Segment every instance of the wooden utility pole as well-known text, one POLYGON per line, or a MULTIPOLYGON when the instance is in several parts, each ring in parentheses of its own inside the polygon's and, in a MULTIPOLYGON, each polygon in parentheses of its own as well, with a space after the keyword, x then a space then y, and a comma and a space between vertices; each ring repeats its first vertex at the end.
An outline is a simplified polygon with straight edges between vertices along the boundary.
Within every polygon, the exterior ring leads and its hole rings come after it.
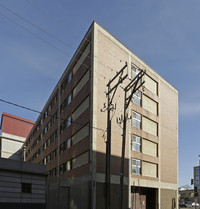
POLYGON ((105 209, 110 209, 110 180, 111 182, 110 175, 110 170, 111 152, 111 124, 110 111, 111 111, 115 108, 113 104, 112 103, 114 97, 117 90, 117 87, 126 79, 128 75, 127 74, 123 77, 122 77, 124 70, 127 66, 127 62, 124 67, 109 81, 107 85, 108 89, 108 92, 106 93, 107 97, 107 132, 106 151, 106 164, 105 183, 105 209), (117 79, 118 77, 118 81, 112 88, 111 85, 115 79, 117 79))
POLYGON ((120 180, 120 188, 119 205, 119 209, 122 209, 123 201, 123 191, 124 173, 124 164, 125 152, 126 134, 126 125, 128 117, 128 116, 126 111, 129 106, 131 99, 132 101, 133 95, 145 82, 146 81, 141 82, 139 81, 142 81, 142 77, 145 75, 145 71, 141 70, 140 69, 140 73, 126 86, 124 90, 125 94, 124 99, 124 110, 123 123, 123 127, 122 144, 122 150, 121 163, 120 180), (129 90, 131 93, 128 95, 129 90))

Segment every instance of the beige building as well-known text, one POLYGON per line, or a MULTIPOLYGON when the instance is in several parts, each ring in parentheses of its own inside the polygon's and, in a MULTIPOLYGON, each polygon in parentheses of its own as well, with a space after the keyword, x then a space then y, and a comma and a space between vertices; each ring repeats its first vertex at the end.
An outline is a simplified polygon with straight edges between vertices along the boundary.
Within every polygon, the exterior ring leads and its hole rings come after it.
POLYGON ((124 72, 128 77, 117 90, 112 103, 116 107, 111 113, 112 121, 111 144, 111 209, 119 208, 119 178, 121 161, 122 139, 122 124, 117 123, 117 118, 120 118, 124 108, 124 88, 141 70, 146 70, 146 74, 143 78, 145 87, 134 94, 132 101, 128 109, 128 114, 131 119, 127 121, 126 138, 125 161, 124 195, 123 208, 146 209, 165 209, 177 208, 178 190, 178 91, 126 47, 98 24, 94 22, 89 29, 50 97, 36 123, 26 140, 26 160, 38 163, 45 164, 50 176, 56 176, 59 185, 68 188, 66 195, 67 202, 59 208, 88 208, 99 209, 105 207, 104 185, 105 181, 105 165, 107 114, 104 107, 107 102, 106 94, 107 90, 106 84, 124 67, 127 61, 127 65, 124 72))

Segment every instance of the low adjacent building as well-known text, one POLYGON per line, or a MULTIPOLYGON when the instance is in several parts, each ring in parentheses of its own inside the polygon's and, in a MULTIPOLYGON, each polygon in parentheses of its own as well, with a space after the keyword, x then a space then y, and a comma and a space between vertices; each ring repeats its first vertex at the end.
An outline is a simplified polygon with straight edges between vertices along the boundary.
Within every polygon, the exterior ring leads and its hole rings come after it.
POLYGON ((1 128, 2 132, 0 138, 0 209, 46 209, 46 184, 47 174, 44 165, 41 165, 33 163, 24 162, 22 158, 22 147, 25 140, 30 131, 34 124, 34 122, 25 119, 17 116, 6 113, 3 113, 1 120, 1 128))
POLYGON ((15 160, 0 158, 0 208, 3 209, 46 209, 46 178, 47 176, 44 165, 29 163, 15 160))

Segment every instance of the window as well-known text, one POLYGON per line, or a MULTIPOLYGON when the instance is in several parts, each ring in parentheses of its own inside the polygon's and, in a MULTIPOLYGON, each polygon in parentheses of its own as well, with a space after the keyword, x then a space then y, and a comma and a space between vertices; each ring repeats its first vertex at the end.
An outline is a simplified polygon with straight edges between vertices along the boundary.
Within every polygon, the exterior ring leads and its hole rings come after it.
POLYGON ((70 93, 67 98, 67 105, 71 103, 71 102, 72 97, 70 93))
POLYGON ((32 192, 32 184, 30 183, 21 183, 21 192, 23 193, 27 193, 31 194, 32 192))
POLYGON ((137 128, 141 129, 141 115, 140 114, 133 111, 133 126, 137 128))
POLYGON ((140 73, 140 69, 136 66, 134 65, 132 65, 132 74, 133 72, 132 77, 134 78, 140 73))
MULTIPOLYGON (((132 77, 133 79, 139 74, 141 70, 136 66, 132 64, 132 77)), ((139 83, 141 83, 141 79, 140 78, 139 83)))
POLYGON ((141 137, 134 135, 132 135, 132 150, 136 151, 141 152, 141 137))
POLYGON ((72 72, 70 72, 67 77, 64 81, 61 86, 61 92, 63 92, 67 85, 68 85, 72 78, 72 72))
POLYGON ((137 174, 140 175, 141 173, 141 161, 140 160, 132 159, 132 172, 133 174, 137 174))
POLYGON ((44 134, 46 134, 48 129, 47 126, 44 128, 44 134))
POLYGON ((71 164, 69 160, 68 162, 64 163, 63 166, 63 172, 66 172, 71 170, 71 164))
POLYGON ((44 114, 43 112, 43 121, 46 117, 47 119, 47 110, 44 114))
POLYGON ((60 128, 60 134, 61 132, 62 134, 65 129, 66 128, 70 126, 72 122, 72 119, 70 115, 61 125, 60 128))
POLYGON ((66 99, 65 99, 60 108, 61 110, 61 114, 67 106, 68 105, 72 102, 71 101, 72 97, 71 92, 66 99))
POLYGON ((68 150, 71 146, 71 138, 70 138, 68 139, 67 140, 67 146, 66 146, 68 150))
POLYGON ((66 127, 69 127, 71 124, 71 119, 72 121, 71 116, 69 116, 66 122, 66 127))
POLYGON ((71 81, 72 77, 72 72, 70 72, 68 76, 66 85, 71 81))
POLYGON ((134 103, 139 106, 141 106, 141 92, 140 91, 136 91, 133 95, 133 103, 134 103))

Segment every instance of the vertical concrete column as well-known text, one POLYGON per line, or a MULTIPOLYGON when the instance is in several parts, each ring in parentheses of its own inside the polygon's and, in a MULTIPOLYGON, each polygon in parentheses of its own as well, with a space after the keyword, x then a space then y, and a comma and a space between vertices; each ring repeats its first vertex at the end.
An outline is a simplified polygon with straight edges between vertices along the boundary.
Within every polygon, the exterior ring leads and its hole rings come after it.
POLYGON ((90 168, 91 174, 91 207, 92 209, 96 209, 96 146, 97 130, 92 128, 93 127, 97 127, 97 98, 96 100, 97 92, 97 87, 98 79, 96 74, 95 71, 97 71, 97 66, 98 46, 98 32, 97 25, 93 23, 93 27, 91 39, 91 58, 92 56, 91 65, 91 81, 90 85, 91 91, 90 101, 91 106, 90 111, 91 111, 90 118, 91 123, 90 124, 90 154, 91 170, 90 168))

